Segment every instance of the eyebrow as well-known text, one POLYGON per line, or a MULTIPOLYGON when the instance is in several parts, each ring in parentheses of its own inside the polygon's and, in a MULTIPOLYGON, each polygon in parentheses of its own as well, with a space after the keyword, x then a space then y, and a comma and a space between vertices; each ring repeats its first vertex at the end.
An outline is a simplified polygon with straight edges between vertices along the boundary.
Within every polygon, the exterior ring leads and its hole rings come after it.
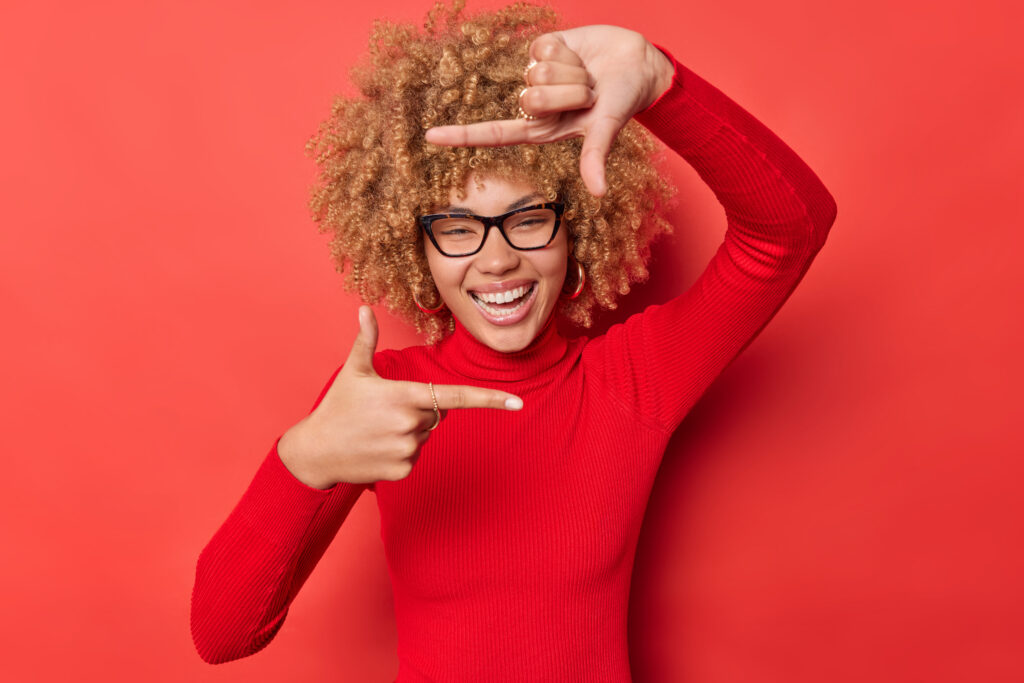
MULTIPOLYGON (((509 212, 528 205, 536 199, 545 199, 538 191, 524 196, 514 201, 505 208, 505 213, 509 212)), ((470 209, 465 207, 449 206, 441 213, 464 213, 473 214, 474 212, 470 209)))

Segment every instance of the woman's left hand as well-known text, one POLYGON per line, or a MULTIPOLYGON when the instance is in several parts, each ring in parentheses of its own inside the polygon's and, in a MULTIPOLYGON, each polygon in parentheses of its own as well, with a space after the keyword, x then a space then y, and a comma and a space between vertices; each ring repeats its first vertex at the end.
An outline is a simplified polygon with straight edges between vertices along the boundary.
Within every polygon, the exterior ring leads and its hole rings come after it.
POLYGON ((605 161, 617 134, 633 115, 648 107, 669 87, 674 72, 671 62, 639 33, 614 26, 595 25, 544 34, 530 44, 529 55, 535 63, 528 69, 520 102, 521 110, 536 118, 492 121, 462 126, 431 127, 426 133, 426 140, 432 144, 455 146, 492 146, 551 142, 579 136, 584 137, 580 163, 581 176, 593 196, 606 194, 605 161))

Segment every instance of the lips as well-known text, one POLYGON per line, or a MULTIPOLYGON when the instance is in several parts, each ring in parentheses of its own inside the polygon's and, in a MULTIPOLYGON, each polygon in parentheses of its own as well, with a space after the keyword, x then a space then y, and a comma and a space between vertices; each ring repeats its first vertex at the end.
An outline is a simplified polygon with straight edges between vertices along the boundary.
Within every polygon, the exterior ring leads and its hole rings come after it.
POLYGON ((471 298, 484 319, 495 325, 509 325, 517 323, 527 315, 536 297, 537 289, 537 283, 533 281, 502 283, 480 287, 469 291, 471 298))
POLYGON ((524 285, 503 291, 495 292, 480 292, 470 291, 471 295, 479 301, 491 304, 505 304, 514 302, 527 294, 533 285, 524 285))

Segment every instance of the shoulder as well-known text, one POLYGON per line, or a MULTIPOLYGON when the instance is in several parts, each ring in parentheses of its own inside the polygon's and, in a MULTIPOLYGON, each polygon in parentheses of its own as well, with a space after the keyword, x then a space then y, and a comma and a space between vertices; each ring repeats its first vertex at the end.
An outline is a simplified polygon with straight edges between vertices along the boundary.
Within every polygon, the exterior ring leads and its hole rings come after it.
POLYGON ((636 313, 630 316, 624 321, 610 326, 606 331, 587 340, 582 352, 584 363, 591 364, 598 362, 603 362, 609 353, 617 354, 631 347, 636 347, 640 332, 645 320, 657 306, 649 306, 645 311, 636 313))

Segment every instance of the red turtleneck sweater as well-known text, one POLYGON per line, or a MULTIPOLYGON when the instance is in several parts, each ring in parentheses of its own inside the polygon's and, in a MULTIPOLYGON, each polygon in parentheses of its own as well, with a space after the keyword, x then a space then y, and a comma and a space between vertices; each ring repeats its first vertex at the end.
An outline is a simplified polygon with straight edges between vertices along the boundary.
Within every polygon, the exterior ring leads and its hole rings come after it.
POLYGON ((707 387, 768 322, 796 286, 823 243, 835 217, 835 202, 811 170, 774 134, 710 84, 676 62, 673 86, 637 119, 696 168, 725 207, 728 223, 725 240, 703 274, 689 290, 664 305, 651 307, 597 338, 565 340, 550 323, 528 349, 507 355, 480 344, 462 326, 436 346, 380 351, 373 362, 384 378, 499 388, 521 396, 525 407, 518 412, 471 409, 451 412, 432 434, 408 478, 365 485, 341 483, 322 491, 296 480, 272 447, 239 503, 199 556, 192 602, 192 635, 201 658, 214 664, 252 655, 267 645, 282 626, 291 603, 364 489, 375 493, 394 596, 398 639, 399 681, 630 681, 626 613, 635 548, 652 484, 669 437, 707 387))

